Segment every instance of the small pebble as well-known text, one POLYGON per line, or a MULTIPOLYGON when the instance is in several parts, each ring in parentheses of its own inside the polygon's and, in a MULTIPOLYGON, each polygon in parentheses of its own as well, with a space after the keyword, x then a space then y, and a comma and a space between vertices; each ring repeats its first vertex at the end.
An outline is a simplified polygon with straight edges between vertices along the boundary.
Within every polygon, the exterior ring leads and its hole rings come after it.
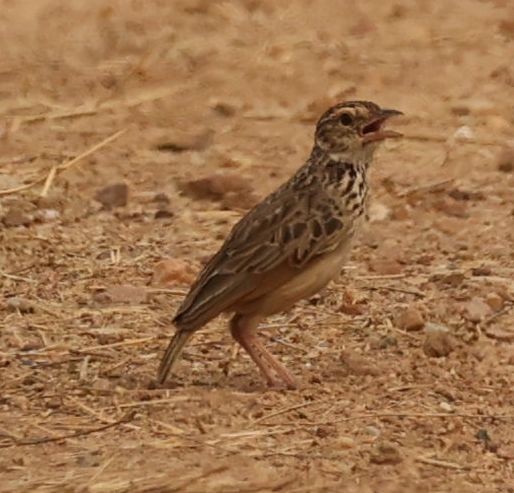
POLYGON ((6 304, 7 308, 11 311, 19 312, 23 314, 29 313, 33 313, 35 310, 34 304, 28 300, 24 298, 18 297, 13 297, 6 300, 6 304))
POLYGON ((425 340, 423 346, 423 350, 426 355, 430 357, 442 357, 447 356, 455 349, 455 341, 447 327, 430 322, 425 324, 425 340))
POLYGON ((380 436, 381 432, 381 430, 376 427, 372 426, 367 426, 364 430, 366 434, 367 434, 371 436, 376 437, 380 436))
POLYGON ((337 438, 337 444, 341 446, 343 448, 350 448, 354 447, 355 443, 353 439, 351 437, 341 436, 337 438))
POLYGON ((2 220, 3 224, 7 227, 27 226, 31 224, 33 220, 31 216, 23 212, 17 208, 10 208, 3 217, 2 220))
POLYGON ((154 270, 152 282, 153 285, 165 287, 169 287, 173 285, 189 284, 193 282, 195 278, 195 270, 190 263, 184 260, 171 258, 169 259, 165 259, 159 262, 154 266, 154 270))
POLYGON ((422 329, 424 325, 424 319, 422 313, 418 309, 413 306, 409 306, 401 311, 396 318, 396 326, 402 330, 410 331, 414 331, 422 329))
POLYGON ((166 219, 174 217, 174 213, 168 210, 164 209, 160 209, 155 212, 154 217, 156 219, 166 219))
POLYGON ((123 183, 116 183, 107 186, 97 191, 95 195, 95 199, 103 205, 107 209, 126 206, 128 201, 128 188, 127 184, 123 183))
POLYGON ((444 401, 441 401, 439 405, 440 409, 444 411, 445 412, 451 413, 454 412, 454 409, 452 405, 444 401))
POLYGON ((498 170, 506 173, 510 173, 514 171, 514 148, 510 147, 506 147, 500 151, 497 161, 498 170))
POLYGON ((475 134, 472 128, 468 126, 465 125, 460 127, 454 132, 453 137, 456 140, 470 140, 474 138, 475 134))
POLYGON ((400 452, 398 448, 395 444, 387 443, 378 443, 373 450, 370 457, 370 462, 375 464, 384 465, 394 465, 402 462, 402 458, 400 452))
POLYGON ((494 312, 501 310, 504 306, 504 299, 499 295, 497 293, 491 292, 486 295, 485 301, 494 312))

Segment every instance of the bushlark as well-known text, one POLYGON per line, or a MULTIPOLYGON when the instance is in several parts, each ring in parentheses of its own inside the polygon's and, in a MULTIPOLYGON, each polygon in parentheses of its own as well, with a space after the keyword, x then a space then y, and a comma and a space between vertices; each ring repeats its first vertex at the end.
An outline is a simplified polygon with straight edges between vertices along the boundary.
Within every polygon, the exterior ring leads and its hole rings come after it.
POLYGON ((259 324, 265 317, 288 309, 299 300, 313 296, 339 274, 350 248, 351 241, 365 214, 368 188, 367 172, 378 144, 384 139, 402 136, 397 132, 385 129, 385 123, 391 116, 403 114, 396 110, 381 108, 372 102, 362 101, 348 101, 333 106, 322 115, 316 126, 313 149, 307 161, 290 179, 251 210, 235 225, 219 250, 208 262, 195 281, 173 320, 177 329, 164 355, 158 371, 158 382, 162 384, 178 359, 182 349, 193 333, 222 312, 234 312, 230 325, 231 334, 257 365, 270 386, 277 386, 283 383, 289 388, 296 388, 295 381, 288 371, 265 347, 255 332, 259 324))

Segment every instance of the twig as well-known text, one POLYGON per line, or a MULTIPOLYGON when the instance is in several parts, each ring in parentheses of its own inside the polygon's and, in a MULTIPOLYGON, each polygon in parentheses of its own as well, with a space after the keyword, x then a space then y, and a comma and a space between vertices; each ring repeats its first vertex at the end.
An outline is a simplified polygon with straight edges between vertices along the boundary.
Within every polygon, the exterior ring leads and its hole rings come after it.
POLYGON ((463 466, 459 464, 454 463, 440 460, 426 457, 417 457, 415 460, 422 463, 444 468, 459 470, 467 470, 472 468, 469 466, 463 466))
POLYGON ((356 276, 355 279, 360 280, 371 280, 392 279, 401 279, 406 277, 406 274, 386 274, 382 275, 374 275, 356 276))
POLYGON ((253 421, 253 425, 254 424, 260 423, 274 417, 291 412, 292 411, 316 404, 322 404, 327 402, 331 402, 332 400, 324 399, 326 400, 317 400, 306 402, 285 408, 272 413, 261 417, 253 421))
POLYGON ((509 303, 501 309, 495 312, 488 317, 483 321, 483 325, 487 325, 497 318, 498 317, 506 313, 511 310, 514 306, 514 303, 509 303))
POLYGON ((400 418, 458 418, 481 419, 498 419, 503 420, 514 419, 514 415, 487 415, 463 413, 369 413, 371 414, 366 414, 347 417, 348 418, 343 418, 333 421, 333 423, 372 418, 397 417, 400 418))
POLYGON ((117 454, 115 453, 109 457, 97 470, 93 475, 89 481, 88 484, 91 486, 96 481, 99 476, 103 474, 109 465, 117 458, 117 454))
POLYGON ((7 195, 26 190, 44 182, 44 186, 40 196, 44 196, 47 194, 50 187, 57 172, 67 169, 78 162, 106 145, 116 139, 127 131, 124 129, 113 134, 91 148, 72 159, 70 161, 53 166, 47 176, 42 176, 34 181, 33 182, 8 189, 0 190, 0 196, 7 195))
POLYGON ((399 197, 403 197, 414 193, 431 191, 437 189, 455 181, 455 178, 449 178, 444 180, 431 183, 414 187, 412 187, 398 193, 397 196, 399 197))
POLYGON ((423 298, 426 296, 424 293, 418 290, 410 289, 399 288, 391 286, 360 286, 360 288, 368 290, 377 291, 383 290, 390 291, 398 292, 408 294, 414 295, 423 298))
MULTIPOLYGON (((514 415, 487 415, 460 413, 371 413, 367 414, 357 415, 328 421, 306 422, 296 424, 297 428, 328 425, 357 420, 388 418, 425 418, 429 419, 446 418, 486 419, 507 420, 514 419, 514 415)), ((291 423, 274 423, 273 426, 287 426, 291 423)), ((271 424, 261 422, 260 424, 264 426, 271 426, 271 424)))
POLYGON ((131 339, 119 342, 109 344, 89 346, 82 349, 70 349, 70 353, 71 352, 78 354, 87 354, 92 351, 102 349, 124 346, 141 344, 150 341, 155 340, 155 337, 145 337, 143 338, 135 339, 131 339))
POLYGON ((0 445, 0 448, 6 448, 12 446, 16 446, 35 445, 52 442, 60 441, 65 439, 74 438, 100 432, 105 430, 131 421, 135 417, 135 412, 131 411, 119 420, 88 430, 79 430, 72 433, 51 437, 45 437, 25 439, 18 440, 14 439, 12 443, 5 445, 0 445))
POLYGON ((181 290, 179 289, 154 288, 150 288, 146 290, 148 294, 167 294, 177 296, 183 296, 187 294, 188 290, 186 289, 181 290))
POLYGON ((19 276, 11 274, 9 274, 1 270, 0 271, 0 276, 4 277, 8 279, 14 280, 27 282, 31 283, 36 282, 36 281, 32 279, 19 276))
POLYGON ((290 343, 277 337, 272 336, 268 338, 270 339, 269 340, 293 349, 304 353, 307 354, 309 351, 306 349, 297 345, 290 343))
POLYGON ((99 409, 101 411, 109 410, 114 408, 118 408, 122 409, 127 408, 131 408, 148 406, 166 404, 190 401, 195 400, 190 397, 183 395, 185 396, 177 396, 173 398, 159 399, 147 400, 131 402, 122 404, 118 404, 117 406, 110 406, 99 409))
MULTIPOLYGON (((445 143, 449 142, 449 138, 446 136, 431 135, 423 134, 403 134, 403 139, 409 140, 429 142, 438 142, 445 143)), ((506 144, 504 142, 500 141, 485 139, 480 139, 475 138, 471 139, 466 139, 458 140, 459 144, 485 145, 490 146, 503 146, 506 144)))
POLYGON ((45 197, 49 190, 58 171, 62 171, 67 169, 74 165, 78 162, 92 154, 100 149, 118 138, 125 133, 128 129, 123 129, 111 135, 97 144, 67 162, 52 167, 46 179, 42 190, 39 196, 45 197))

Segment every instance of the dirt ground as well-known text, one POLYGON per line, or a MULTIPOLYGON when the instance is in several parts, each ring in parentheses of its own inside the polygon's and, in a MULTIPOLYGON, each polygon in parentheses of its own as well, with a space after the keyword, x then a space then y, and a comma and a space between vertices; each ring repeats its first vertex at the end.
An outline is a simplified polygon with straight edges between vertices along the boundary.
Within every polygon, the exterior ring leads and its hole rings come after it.
POLYGON ((0 295, 0 492, 134 492, 514 492, 514 150, 514 11, 510 0, 295 1, 123 0, 116 1, 0 0, 0 295), (371 178, 373 201, 369 220, 339 281, 287 313, 269 319, 261 337, 302 383, 297 391, 266 390, 254 364, 236 348, 221 317, 197 334, 165 389, 152 386, 159 359, 173 330, 170 321, 192 278, 244 211, 292 174, 309 154, 315 120, 332 102, 365 98, 406 113, 394 124, 406 137, 384 145, 376 157, 371 178))

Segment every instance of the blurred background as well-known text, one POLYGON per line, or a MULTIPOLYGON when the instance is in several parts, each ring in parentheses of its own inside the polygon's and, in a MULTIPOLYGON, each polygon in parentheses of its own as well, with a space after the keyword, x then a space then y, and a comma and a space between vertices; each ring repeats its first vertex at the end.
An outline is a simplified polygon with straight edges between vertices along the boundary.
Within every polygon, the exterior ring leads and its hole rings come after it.
POLYGON ((0 0, 0 295, 0 423, 0 445, 10 452, 0 456, 1 491, 65 491, 116 492, 130 484, 139 491, 254 491, 493 491, 487 485, 503 488, 513 474, 512 379, 514 240, 514 13, 512 0, 391 0, 383 1, 161 0, 0 0), (148 389, 171 330, 169 320, 194 276, 243 213, 287 178, 308 158, 316 118, 332 104, 345 99, 364 99, 405 112, 394 124, 406 137, 383 144, 373 166, 370 223, 357 242, 345 275, 326 292, 269 321, 266 341, 305 386, 294 393, 266 392, 252 363, 234 351, 222 319, 197 336, 168 389, 148 389), (60 441, 58 436, 112 424, 112 428, 93 434, 60 441), (56 439, 28 449, 17 445, 39 437, 56 439), (117 424, 129 408, 131 422, 117 424))

